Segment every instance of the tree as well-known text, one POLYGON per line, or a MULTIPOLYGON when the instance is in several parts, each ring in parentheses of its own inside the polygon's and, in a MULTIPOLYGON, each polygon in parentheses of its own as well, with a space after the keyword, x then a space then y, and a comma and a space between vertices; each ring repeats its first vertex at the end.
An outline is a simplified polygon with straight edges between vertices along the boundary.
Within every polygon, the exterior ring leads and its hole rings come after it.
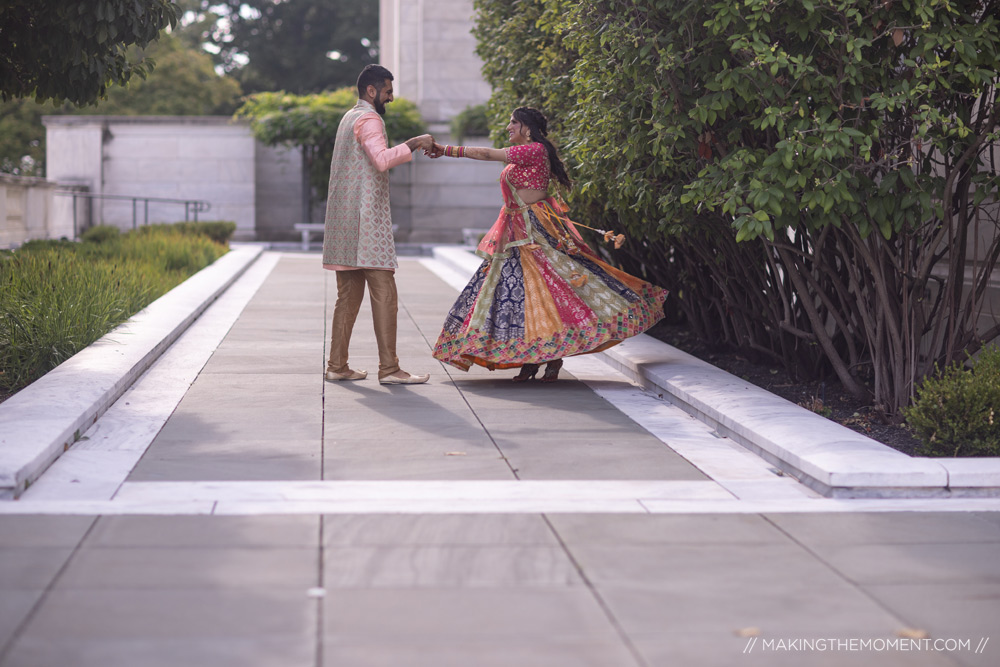
POLYGON ((95 105, 74 111, 76 113, 110 115, 230 115, 239 107, 242 92, 239 83, 229 77, 221 76, 215 71, 210 55, 203 51, 186 47, 178 36, 165 32, 145 49, 135 49, 137 57, 156 61, 156 69, 147 77, 123 86, 109 87, 106 99, 95 105))
POLYGON ((201 37, 211 50, 217 51, 216 60, 226 73, 239 80, 247 92, 283 90, 296 94, 315 93, 353 84, 363 66, 377 61, 378 5, 377 0, 288 0, 284 2, 269 0, 192 0, 186 0, 188 5, 200 5, 199 12, 191 11, 190 20, 203 30, 201 37))
POLYGON ((41 120, 42 114, 54 112, 51 105, 41 105, 29 100, 16 99, 0 103, 0 173, 4 173, 22 176, 43 176, 45 157, 44 130, 41 120))
MULTIPOLYGON (((307 215, 311 214, 314 192, 321 198, 326 198, 333 148, 339 123, 345 112, 357 104, 356 87, 348 87, 325 93, 300 96, 282 92, 251 95, 238 111, 235 117, 249 119, 254 136, 265 145, 299 146, 303 149, 304 171, 310 175, 304 186, 303 201, 307 215)), ((388 107, 384 117, 389 143, 396 143, 424 133, 425 129, 415 104, 403 98, 396 98, 388 107)))
POLYGON ((79 105, 91 104, 105 95, 110 84, 124 85, 135 75, 143 77, 150 71, 152 63, 142 60, 133 61, 127 57, 126 48, 132 44, 145 48, 166 27, 176 21, 174 5, 168 0, 96 0, 84 3, 73 0, 8 0, 0 6, 0 96, 5 101, 13 98, 34 97, 36 101, 67 101, 79 105))
POLYGON ((653 3, 630 0, 525 0, 516 11, 535 14, 519 43, 503 40, 513 8, 502 0, 477 0, 479 51, 496 92, 491 105, 508 108, 523 102, 541 103, 562 122, 560 140, 578 165, 574 204, 601 227, 624 226, 637 241, 622 259, 643 265, 657 282, 671 288, 690 322, 704 337, 770 356, 800 374, 833 375, 858 396, 870 394, 887 415, 896 415, 912 396, 915 384, 935 365, 963 358, 1000 333, 1000 325, 977 329, 991 275, 1000 255, 1000 172, 995 157, 1000 139, 997 83, 1000 79, 1000 5, 994 0, 806 0, 697 3, 669 0, 653 3))
POLYGON ((227 77, 220 76, 214 71, 211 57, 202 51, 185 47, 178 37, 164 31, 159 38, 140 52, 136 46, 128 57, 156 59, 157 67, 144 79, 134 80, 126 86, 113 86, 107 90, 107 98, 94 105, 80 108, 67 103, 56 107, 53 103, 39 104, 31 100, 17 99, 0 103, 0 172, 29 176, 44 176, 45 130, 41 119, 43 115, 70 114, 131 115, 227 115, 233 113, 239 104, 241 93, 238 83, 227 77))

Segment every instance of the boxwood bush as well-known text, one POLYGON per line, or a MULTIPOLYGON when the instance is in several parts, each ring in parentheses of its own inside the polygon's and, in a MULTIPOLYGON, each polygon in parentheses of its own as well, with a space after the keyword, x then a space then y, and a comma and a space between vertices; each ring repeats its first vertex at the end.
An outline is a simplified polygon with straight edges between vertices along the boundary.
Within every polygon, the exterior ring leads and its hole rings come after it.
POLYGON ((904 412, 908 424, 922 444, 922 453, 929 456, 959 457, 964 456, 1000 456, 1000 348, 992 344, 986 347, 969 369, 956 362, 924 380, 917 390, 916 399, 904 412))

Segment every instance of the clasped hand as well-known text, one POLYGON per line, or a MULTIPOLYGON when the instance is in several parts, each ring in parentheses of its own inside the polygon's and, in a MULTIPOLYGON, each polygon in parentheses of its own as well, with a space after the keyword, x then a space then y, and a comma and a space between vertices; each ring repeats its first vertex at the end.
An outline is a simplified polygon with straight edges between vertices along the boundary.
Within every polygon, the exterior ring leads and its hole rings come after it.
POLYGON ((428 134, 418 136, 406 142, 412 146, 412 150, 423 150, 424 155, 434 158, 440 157, 444 155, 445 147, 434 140, 433 136, 428 134))

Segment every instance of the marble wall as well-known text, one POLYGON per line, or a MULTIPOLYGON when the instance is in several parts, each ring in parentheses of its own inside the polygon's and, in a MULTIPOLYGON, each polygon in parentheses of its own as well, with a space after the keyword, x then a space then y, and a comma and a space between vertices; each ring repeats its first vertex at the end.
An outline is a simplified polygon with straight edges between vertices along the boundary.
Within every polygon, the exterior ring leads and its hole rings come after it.
MULTIPOLYGON (((238 240, 294 238, 293 224, 303 221, 301 190, 302 167, 300 150, 264 147, 253 138, 246 123, 237 123, 226 117, 158 117, 50 116, 43 118, 47 129, 47 165, 49 181, 86 187, 93 194, 208 201, 212 209, 198 215, 201 220, 235 220, 238 240)), ((149 202, 148 214, 140 201, 134 216, 132 201, 94 200, 93 221, 127 229, 148 219, 149 223, 185 220, 184 204, 149 202)))
POLYGON ((474 13, 472 0, 380 0, 380 62, 395 75, 394 88, 397 94, 416 102, 426 122, 432 124, 447 123, 456 114, 468 106, 483 103, 490 97, 491 89, 481 76, 482 62, 475 53, 476 41, 471 32, 474 13))
POLYGON ((41 178, 22 177, 0 174, 0 248, 16 247, 30 239, 57 239, 63 236, 72 237, 72 211, 68 209, 70 225, 66 227, 66 216, 57 215, 71 205, 71 201, 56 199, 55 194, 56 185, 41 178))
MULTIPOLYGON (((475 53, 476 41, 471 33, 474 13, 472 0, 380 0, 380 61, 395 75, 394 88, 397 95, 414 101, 436 139, 443 143, 453 142, 448 130, 450 120, 466 107, 486 102, 492 91, 481 75, 482 62, 475 53)), ((411 164, 393 171, 391 197, 394 222, 399 226, 398 240, 405 242, 461 242, 463 229, 487 229, 495 221, 501 201, 498 181, 501 164, 444 158, 434 161, 419 156, 411 164)), ((466 138, 467 145, 488 145, 486 138, 466 138)))

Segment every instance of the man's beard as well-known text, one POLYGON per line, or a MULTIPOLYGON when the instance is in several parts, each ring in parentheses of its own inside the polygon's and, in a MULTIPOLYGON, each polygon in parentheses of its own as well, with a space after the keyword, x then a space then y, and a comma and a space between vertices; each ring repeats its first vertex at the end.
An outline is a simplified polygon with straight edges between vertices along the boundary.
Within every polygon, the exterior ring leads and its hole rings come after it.
POLYGON ((377 97, 374 101, 373 105, 375 109, 378 114, 384 116, 386 112, 386 108, 384 103, 377 97))

